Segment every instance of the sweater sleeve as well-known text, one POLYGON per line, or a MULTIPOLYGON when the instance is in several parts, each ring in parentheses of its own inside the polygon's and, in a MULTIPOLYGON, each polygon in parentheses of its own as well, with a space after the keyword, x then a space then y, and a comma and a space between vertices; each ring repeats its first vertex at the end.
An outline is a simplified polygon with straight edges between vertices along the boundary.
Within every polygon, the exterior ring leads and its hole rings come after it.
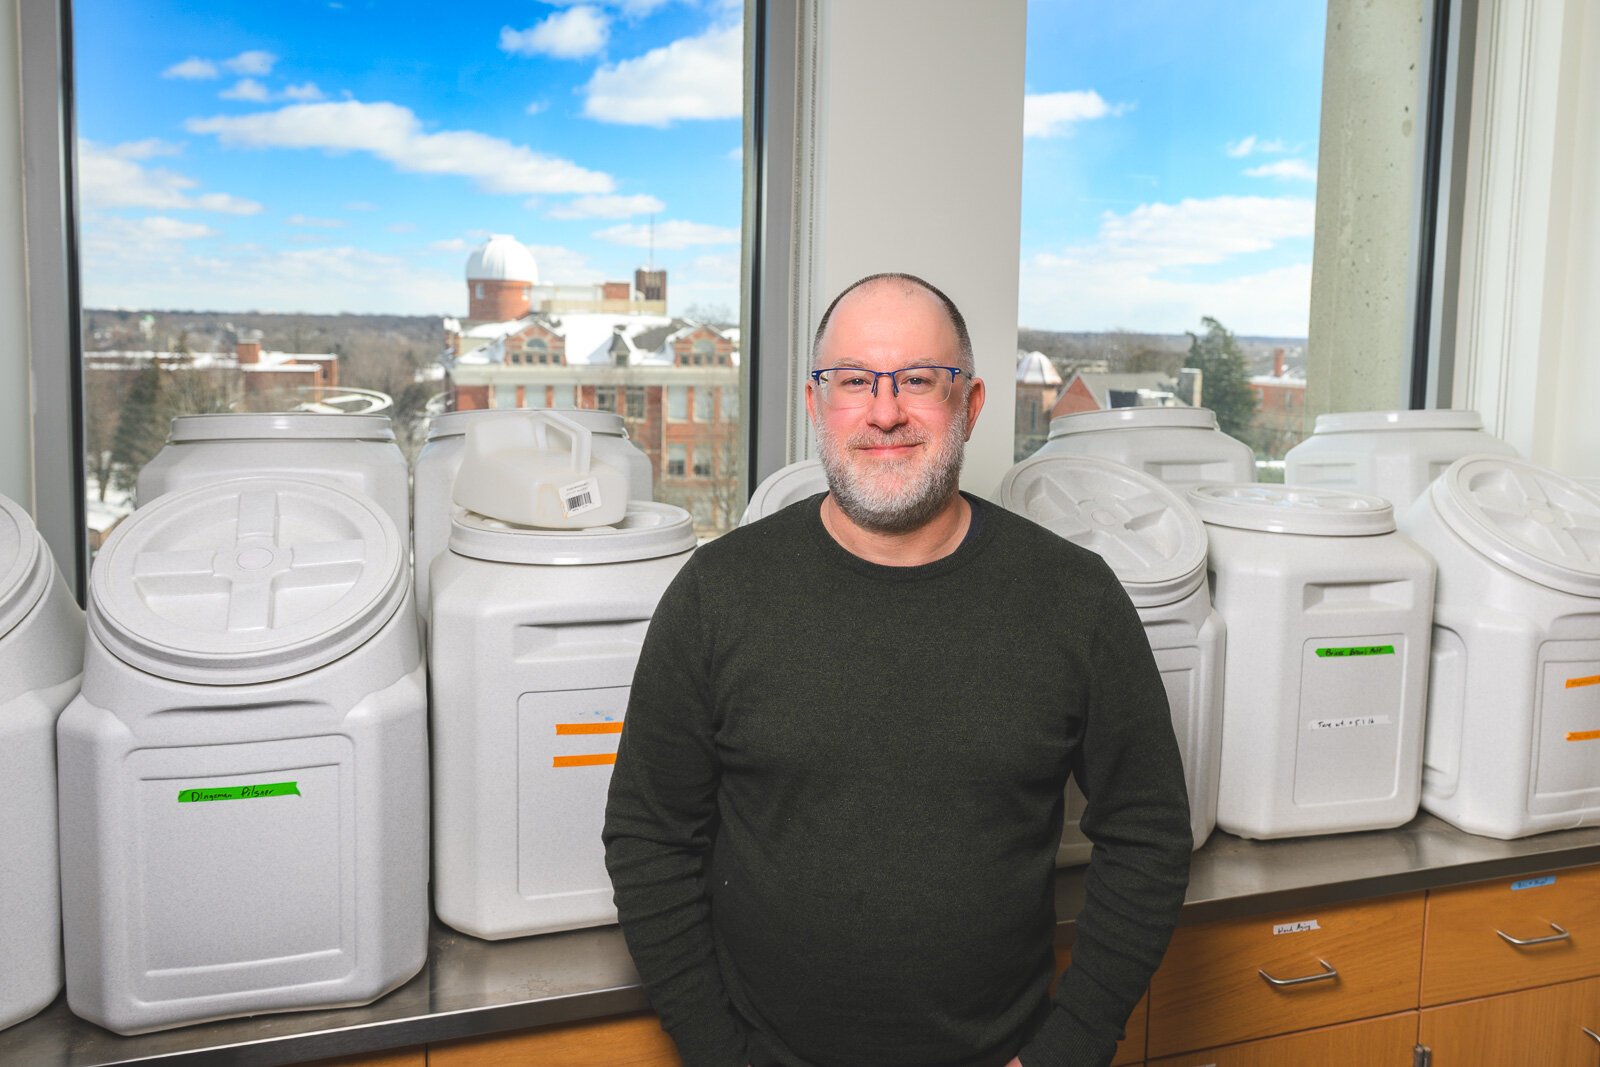
POLYGON ((1081 1067, 1109 1064, 1127 1018, 1163 956, 1185 895, 1192 845, 1187 790, 1165 690, 1138 615, 1120 585, 1112 585, 1102 599, 1090 665, 1092 676, 1080 746, 1073 771, 1088 802, 1079 827, 1094 846, 1085 878, 1086 901, 1077 919, 1072 961, 1059 982, 1052 1013, 1020 1056, 1025 1067, 1081 1067))
POLYGON ((731 1009, 716 956, 706 887, 709 852, 715 834, 719 767, 698 588, 692 561, 668 588, 651 620, 635 674, 609 793, 603 835, 620 925, 649 998, 687 1067, 744 1067, 749 1061, 743 1028, 731 1009))

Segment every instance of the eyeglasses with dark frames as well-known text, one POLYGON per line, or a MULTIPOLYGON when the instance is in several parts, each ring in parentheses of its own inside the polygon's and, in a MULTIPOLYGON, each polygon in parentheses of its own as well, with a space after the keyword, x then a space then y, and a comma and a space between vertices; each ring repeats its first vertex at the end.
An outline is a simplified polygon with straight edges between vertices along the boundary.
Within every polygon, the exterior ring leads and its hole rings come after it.
POLYGON ((837 366, 810 371, 810 376, 816 384, 824 402, 835 408, 846 409, 867 406, 877 397, 879 379, 889 378, 893 396, 905 405, 931 407, 944 403, 950 396, 957 377, 965 372, 959 366, 919 365, 888 371, 878 371, 852 366, 837 366))

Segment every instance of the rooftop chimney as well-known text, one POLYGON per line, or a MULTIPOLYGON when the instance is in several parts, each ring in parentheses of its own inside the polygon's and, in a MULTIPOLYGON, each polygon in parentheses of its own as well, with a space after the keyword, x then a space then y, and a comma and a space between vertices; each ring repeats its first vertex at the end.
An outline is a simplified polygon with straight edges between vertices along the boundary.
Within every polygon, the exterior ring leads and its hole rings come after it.
POLYGON ((239 341, 236 346, 236 358, 239 365, 250 364, 255 364, 259 362, 261 353, 261 345, 259 341, 239 341))
POLYGON ((1285 351, 1283 347, 1274 348, 1274 363, 1273 376, 1277 378, 1283 378, 1285 370, 1285 351))

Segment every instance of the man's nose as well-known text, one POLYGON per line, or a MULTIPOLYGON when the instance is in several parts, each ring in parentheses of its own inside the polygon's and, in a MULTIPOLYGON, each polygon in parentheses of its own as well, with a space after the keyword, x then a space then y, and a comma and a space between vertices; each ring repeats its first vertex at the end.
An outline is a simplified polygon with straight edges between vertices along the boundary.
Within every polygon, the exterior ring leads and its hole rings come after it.
POLYGON ((906 416, 890 377, 881 377, 876 380, 876 391, 869 406, 868 422, 875 427, 887 429, 900 425, 906 421, 906 416))

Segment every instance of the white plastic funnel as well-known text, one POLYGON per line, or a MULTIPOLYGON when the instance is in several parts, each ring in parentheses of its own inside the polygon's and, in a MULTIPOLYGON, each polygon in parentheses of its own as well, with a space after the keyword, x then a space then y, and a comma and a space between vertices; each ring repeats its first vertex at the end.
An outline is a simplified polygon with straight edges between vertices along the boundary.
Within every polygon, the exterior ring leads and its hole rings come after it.
POLYGON ((627 480, 624 472, 592 456, 592 432, 575 421, 553 412, 531 410, 525 418, 485 419, 468 426, 462 464, 453 484, 452 499, 457 505, 477 514, 513 524, 554 529, 571 529, 612 525, 622 520, 627 508, 627 480))

